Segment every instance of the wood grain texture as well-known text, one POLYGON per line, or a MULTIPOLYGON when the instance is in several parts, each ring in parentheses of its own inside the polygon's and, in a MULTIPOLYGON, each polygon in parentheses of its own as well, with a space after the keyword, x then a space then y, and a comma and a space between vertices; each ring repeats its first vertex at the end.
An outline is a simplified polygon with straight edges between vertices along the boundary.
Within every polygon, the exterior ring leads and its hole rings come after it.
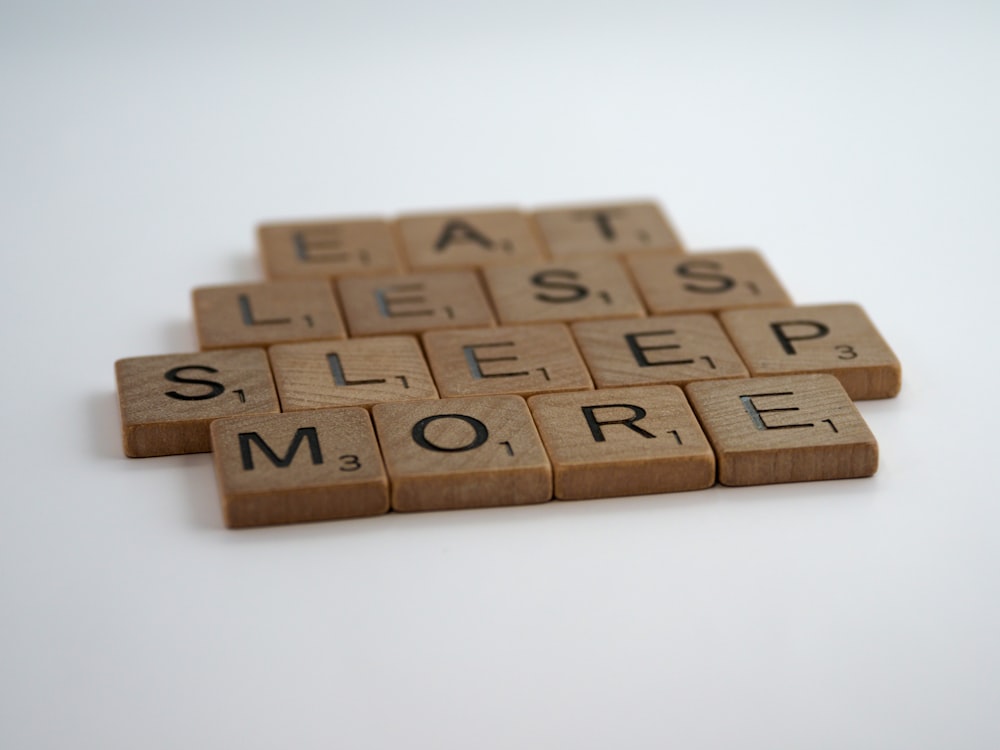
POLYGON ((372 414, 391 484, 391 506, 398 511, 418 511, 533 504, 549 501, 552 495, 551 467, 525 402, 515 395, 375 405, 372 414))
POLYGON ((651 314, 670 314, 700 312, 714 312, 726 309, 786 305, 792 304, 790 297, 764 259, 758 252, 750 250, 725 251, 692 253, 684 257, 650 254, 630 254, 626 261, 646 306, 651 314))
POLYGON ((645 316, 645 310, 625 269, 616 258, 577 256, 552 262, 483 268, 482 274, 500 321, 504 325, 595 319, 607 319, 645 316))
POLYGON ((536 393, 592 389, 591 379, 567 327, 562 324, 535 325, 428 332, 423 335, 424 349, 440 393, 444 397, 514 394, 528 396, 536 393))
POLYGON ((192 294, 196 329, 201 349, 214 349, 247 346, 262 346, 283 342, 346 338, 346 331, 329 282, 320 280, 280 281, 195 288, 192 294))
POLYGON ((720 319, 753 376, 804 373, 826 373, 836 376, 853 400, 885 398, 896 396, 901 388, 901 369, 899 361, 861 307, 852 303, 721 312, 720 319))
POLYGON ((389 223, 381 219, 364 218, 360 219, 269 223, 258 226, 258 242, 265 274, 271 280, 305 279, 326 279, 359 274, 397 273, 404 270, 395 235, 389 223))
POLYGON ((477 273, 471 271, 437 271, 398 276, 356 277, 337 280, 337 287, 348 326, 352 336, 416 333, 435 329, 491 326, 496 322, 490 305, 477 273))
POLYGON ((271 346, 269 355, 283 412, 343 406, 370 406, 376 402, 436 398, 438 394, 417 340, 411 336, 386 336, 271 346))
POLYGON ((649 201, 632 202, 544 208, 534 212, 532 216, 553 258, 579 254, 598 254, 654 251, 675 255, 685 253, 681 240, 659 205, 649 201))
POLYGON ((403 248, 404 257, 412 270, 472 269, 490 265, 542 260, 547 257, 534 227, 520 211, 509 209, 495 210, 478 210, 403 216, 397 220, 396 225, 403 248))
POLYGON ((278 413, 279 405, 266 354, 262 349, 236 349, 127 358, 115 362, 124 454, 132 458, 205 452, 210 450, 209 424, 212 420, 226 416, 278 413))
POLYGON ((726 381, 692 383, 684 389, 716 453, 719 483, 736 486, 862 477, 875 474, 878 463, 878 447, 874 437, 855 406, 837 379, 829 374, 783 376, 726 381))
POLYGON ((716 319, 707 313, 686 315, 659 316, 635 320, 580 322, 571 324, 571 330, 598 388, 646 384, 683 384, 697 380, 747 377, 749 373, 716 319))
POLYGON ((388 481, 368 412, 360 408, 343 408, 285 414, 228 418, 215 421, 210 427, 216 474, 225 522, 233 528, 316 521, 378 515, 389 512, 388 481))
POLYGON ((714 454, 682 391, 675 385, 604 389, 590 392, 535 395, 530 398, 528 404, 553 467, 555 498, 569 500, 705 489, 715 483, 715 459, 714 454))

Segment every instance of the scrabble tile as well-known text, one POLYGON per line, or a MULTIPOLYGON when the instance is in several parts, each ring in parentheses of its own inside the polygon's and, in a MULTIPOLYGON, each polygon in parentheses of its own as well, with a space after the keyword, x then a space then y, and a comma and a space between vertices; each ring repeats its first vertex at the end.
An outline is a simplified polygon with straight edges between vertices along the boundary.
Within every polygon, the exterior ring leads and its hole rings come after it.
POLYGON ((192 294, 197 335, 202 349, 214 349, 247 346, 262 346, 281 342, 345 338, 346 332, 329 282, 320 280, 281 281, 196 288, 192 294))
POLYGON ((754 251, 699 252, 682 257, 650 254, 632 254, 626 260, 646 305, 651 314, 665 314, 716 311, 735 308, 792 305, 790 298, 761 255, 754 251))
POLYGON ((592 389, 591 379, 566 326, 562 324, 531 325, 449 331, 434 331, 423 334, 424 350, 442 397, 512 394, 529 395, 536 393, 592 389))
POLYGON ((715 456, 681 390, 671 384, 532 396, 528 403, 553 468, 555 498, 568 500, 704 489, 715 484, 715 456))
POLYGON ((326 520, 378 515, 389 512, 388 481, 369 415, 365 409, 349 407, 274 415, 236 417, 217 420, 211 426, 212 449, 225 522, 234 528, 326 520))
POLYGON ((684 253, 684 248, 677 234, 658 205, 652 202, 631 202, 597 205, 558 207, 535 211, 533 217, 553 258, 582 253, 620 253, 651 250, 675 255, 684 253))
POLYGON ((410 336, 387 336, 381 337, 276 345, 269 348, 269 355, 283 412, 342 406, 366 406, 386 401, 438 398, 438 394, 417 340, 410 336))
POLYGON ((560 261, 485 268, 482 273, 502 325, 645 316, 645 310, 623 266, 614 258, 578 256, 565 258, 560 261))
POLYGON ((358 219, 271 223, 258 226, 258 242, 266 277, 274 280, 295 279, 326 279, 356 274, 393 273, 403 270, 394 234, 389 223, 380 219, 358 219))
POLYGON ((679 385, 697 380, 747 377, 749 373, 716 319, 708 314, 660 316, 634 320, 575 322, 570 328, 598 388, 657 383, 679 385))
POLYGON ((421 511, 541 503, 552 498, 551 468, 525 401, 517 395, 376 404, 372 413, 390 481, 392 509, 399 511, 421 511))
POLYGON ((716 452, 720 484, 737 486, 872 476, 877 470, 878 450, 876 441, 854 404, 836 378, 821 374, 782 376, 736 380, 692 383, 686 387, 687 395, 716 452))
POLYGON ((337 287, 351 336, 362 336, 395 333, 415 333, 441 328, 452 328, 490 326, 495 324, 493 313, 477 274, 472 271, 438 271, 399 276, 357 277, 338 280, 337 287))
POLYGON ((853 400, 895 397, 901 388, 901 368, 898 360, 863 310, 855 304, 825 305, 721 312, 720 319, 753 376, 806 373, 827 373, 836 376, 853 400))
POLYGON ((205 352, 137 357, 118 360, 115 364, 124 451, 131 458, 205 452, 210 450, 209 423, 215 419, 229 416, 278 413, 279 405, 266 354, 262 349, 236 349, 205 352))
POLYGON ((460 211, 445 213, 403 216, 398 219, 397 226, 403 247, 404 256, 413 270, 467 269, 497 264, 540 260, 546 257, 533 226, 521 212, 514 210, 496 210, 492 211, 460 211))

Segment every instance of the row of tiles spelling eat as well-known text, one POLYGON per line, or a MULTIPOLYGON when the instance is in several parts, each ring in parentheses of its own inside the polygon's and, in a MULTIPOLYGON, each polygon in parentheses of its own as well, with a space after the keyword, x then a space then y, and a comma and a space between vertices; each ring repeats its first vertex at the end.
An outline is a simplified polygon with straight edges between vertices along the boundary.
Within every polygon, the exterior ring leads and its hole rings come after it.
POLYGON ((661 208, 654 202, 640 201, 549 209, 526 213, 516 209, 455 211, 402 216, 390 222, 383 219, 351 219, 266 223, 258 226, 258 242, 268 279, 332 277, 360 273, 392 273, 478 267, 520 261, 533 262, 579 254, 598 254, 655 251, 678 254, 686 250, 661 208))

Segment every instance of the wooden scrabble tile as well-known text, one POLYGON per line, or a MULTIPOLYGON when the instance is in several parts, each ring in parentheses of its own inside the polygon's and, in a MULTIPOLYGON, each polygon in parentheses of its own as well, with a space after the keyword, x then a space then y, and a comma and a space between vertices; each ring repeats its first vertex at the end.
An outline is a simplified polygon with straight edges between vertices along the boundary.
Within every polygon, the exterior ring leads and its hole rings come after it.
POLYGON ((741 380, 691 383, 685 389, 692 405, 715 450, 720 483, 735 486, 871 476, 877 470, 878 450, 876 441, 854 404, 835 377, 821 374, 768 377, 741 380))
POLYGON ((516 210, 495 210, 491 211, 462 211, 399 217, 397 225, 405 257, 413 270, 467 269, 497 264, 540 260, 546 257, 533 226, 523 214, 516 210))
POLYGON ((566 326, 562 324, 531 325, 446 331, 434 331, 423 334, 424 347, 434 378, 442 397, 513 394, 530 395, 537 393, 592 389, 591 379, 566 326))
POLYGON ((417 511, 532 504, 548 501, 553 496, 550 465, 524 399, 516 396, 492 396, 375 405, 372 414, 391 484, 391 506, 398 511, 417 511))
POLYGON ((734 308, 791 305, 791 299, 759 253, 748 250, 743 251, 701 252, 679 257, 650 254, 632 254, 626 259, 646 306, 652 314, 666 314, 696 312, 711 312, 734 308))
POLYGON ((490 326, 495 324, 493 313, 477 274, 472 271, 438 271, 399 276, 356 277, 337 280, 337 286, 351 336, 378 335, 392 333, 416 333, 439 328, 452 328, 490 326))
POLYGON ((229 416, 278 413, 279 405, 266 354, 262 349, 236 349, 205 352, 137 357, 118 360, 115 364, 124 451, 130 458, 205 452, 210 450, 209 423, 215 419, 229 416))
POLYGON ((652 250, 675 255, 684 253, 684 248, 677 234, 658 205, 652 202, 630 202, 598 205, 557 207, 535 211, 533 217, 552 256, 556 258, 579 253, 618 253, 652 250))
POLYGON ((214 349, 247 346, 262 346, 282 342, 345 338, 346 332, 329 282, 321 280, 281 281, 196 288, 192 293, 196 328, 201 349, 214 349))
POLYGON ((342 406, 365 406, 388 401, 438 398, 438 394, 417 340, 410 336, 387 336, 381 337, 276 345, 269 348, 269 355, 283 412, 342 406))
POLYGON ((565 258, 558 262, 525 264, 484 268, 482 274, 502 325, 645 316, 645 310, 623 266, 614 258, 578 256, 565 258))
POLYGON ((570 328, 598 388, 641 384, 670 383, 679 385, 697 380, 747 377, 749 373, 716 319, 709 313, 652 317, 638 320, 592 321, 574 323, 570 328))
POLYGON ((671 384, 532 396, 528 403, 553 468, 555 498, 568 500, 704 489, 715 483, 715 456, 681 390, 671 384))
POLYGON ((901 370, 900 363, 863 310, 855 304, 825 305, 731 311, 720 313, 720 319, 753 376, 804 373, 828 373, 837 377, 851 398, 856 400, 892 397, 898 394, 901 386, 901 370))
POLYGON ((389 223, 380 219, 356 219, 271 223, 258 226, 258 241, 266 277, 274 280, 291 279, 326 279, 356 274, 393 273, 403 270, 394 234, 389 223))
POLYGON ((326 520, 378 515, 389 512, 388 482, 369 415, 365 409, 351 407, 274 415, 237 417, 218 420, 211 425, 212 448, 225 523, 234 528, 326 520))

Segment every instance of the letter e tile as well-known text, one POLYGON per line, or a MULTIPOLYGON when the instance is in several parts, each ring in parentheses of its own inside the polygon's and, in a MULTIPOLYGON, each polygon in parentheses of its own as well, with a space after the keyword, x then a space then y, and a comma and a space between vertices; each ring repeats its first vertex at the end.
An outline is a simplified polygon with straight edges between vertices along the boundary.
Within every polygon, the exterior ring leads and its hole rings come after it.
POLYGON ((684 389, 716 453, 719 483, 736 486, 872 476, 877 469, 878 447, 874 437, 855 406, 837 379, 829 374, 785 376, 691 383, 684 389))

